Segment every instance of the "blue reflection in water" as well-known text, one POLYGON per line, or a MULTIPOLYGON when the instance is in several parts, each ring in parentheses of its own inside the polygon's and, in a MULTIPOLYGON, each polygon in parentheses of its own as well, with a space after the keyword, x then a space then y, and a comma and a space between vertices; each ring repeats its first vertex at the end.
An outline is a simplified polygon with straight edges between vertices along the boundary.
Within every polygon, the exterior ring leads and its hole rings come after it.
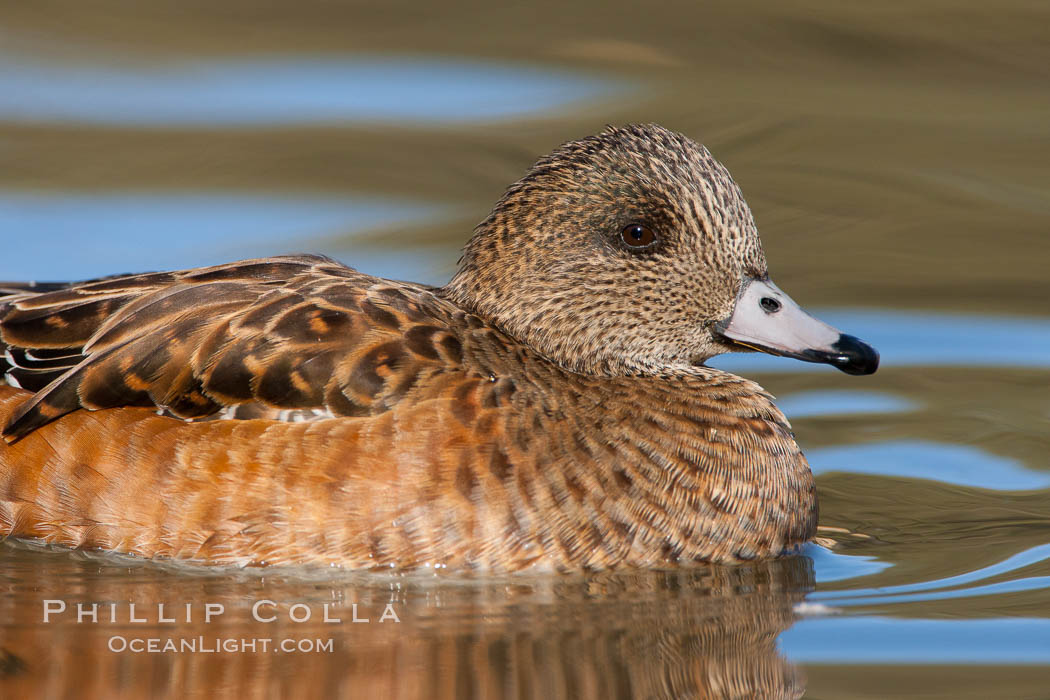
POLYGON ((488 120, 540 113, 612 93, 612 82, 553 70, 440 58, 387 58, 365 57, 268 58, 144 65, 140 63, 51 63, 0 53, 0 118, 9 120, 86 122, 103 124, 164 126, 257 125, 351 121, 451 122, 488 120))
MULTIPOLYGON (((893 311, 839 310, 814 313, 821 319, 846 332, 861 338, 880 350, 882 367, 915 366, 949 366, 1050 368, 1050 320, 1031 318, 1008 318, 994 316, 893 311)), ((752 373, 767 372, 839 371, 827 365, 814 364, 756 353, 726 355, 716 358, 709 364, 731 371, 752 373)))
MULTIPOLYGON (((806 545, 803 551, 804 555, 810 557, 813 562, 817 582, 822 583, 852 579, 877 573, 890 567, 890 563, 882 562, 871 556, 853 555, 847 555, 834 552, 813 543, 806 545)), ((812 594, 808 599, 814 599, 812 594)))
POLYGON ((902 413, 918 409, 918 404, 907 399, 883 393, 873 392, 842 390, 844 391, 820 391, 798 392, 778 397, 777 406, 791 419, 809 417, 832 416, 855 414, 888 413, 902 413))
MULTIPOLYGON (((909 602, 938 599, 962 598, 1031 590, 1046 589, 1050 583, 1050 577, 1042 576, 1016 578, 992 583, 983 583, 989 579, 1010 575, 1023 569, 1040 564, 1050 559, 1050 544, 1033 547, 1008 557, 1002 561, 976 570, 940 579, 876 588, 816 592, 808 596, 808 600, 835 606, 850 606, 866 604, 909 602)), ((806 553, 811 554, 810 549, 821 549, 815 546, 809 546, 806 553)))
POLYGON ((1050 473, 1030 471, 1016 460, 990 454, 974 447, 915 440, 847 446, 829 447, 807 450, 806 454, 814 473, 843 472, 928 479, 965 486, 999 490, 1028 490, 1050 487, 1050 473))
POLYGON ((827 663, 928 663, 1041 664, 1050 663, 1050 620, 1023 618, 972 620, 943 620, 840 616, 803 619, 780 635, 777 646, 792 662, 827 663))
MULTIPOLYGON (((317 239, 387 226, 421 223, 449 213, 446 207, 410 202, 382 202, 375 199, 290 197, 254 195, 174 194, 118 194, 52 195, 0 191, 0 239, 11 254, 0 256, 0 280, 73 280, 118 273, 173 269, 228 262, 242 258, 288 253, 311 252, 340 255, 348 252, 309 242, 311 235, 317 239)), ((368 273, 422 279, 434 276, 432 257, 420 252, 398 257, 364 251, 350 255, 346 261, 368 273)))

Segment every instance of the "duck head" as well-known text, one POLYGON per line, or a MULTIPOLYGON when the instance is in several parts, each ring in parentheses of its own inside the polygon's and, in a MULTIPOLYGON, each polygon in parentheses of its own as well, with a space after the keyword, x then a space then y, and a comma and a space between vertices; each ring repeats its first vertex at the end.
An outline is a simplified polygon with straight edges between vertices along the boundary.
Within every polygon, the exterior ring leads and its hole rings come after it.
POLYGON ((521 180, 511 185, 465 247, 459 270, 442 292, 570 370, 597 375, 651 374, 699 365, 719 353, 753 350, 829 364, 851 374, 871 374, 878 367, 878 354, 872 347, 810 316, 770 280, 760 239, 750 209, 728 171, 701 144, 657 125, 629 125, 565 144, 537 162, 521 180))

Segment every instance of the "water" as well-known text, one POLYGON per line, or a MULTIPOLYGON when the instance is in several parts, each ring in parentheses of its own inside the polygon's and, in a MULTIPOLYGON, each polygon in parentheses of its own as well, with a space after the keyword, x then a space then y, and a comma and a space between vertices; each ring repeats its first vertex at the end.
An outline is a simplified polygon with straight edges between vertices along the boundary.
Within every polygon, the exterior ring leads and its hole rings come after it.
MULTIPOLYGON (((353 235, 392 226, 419 225, 449 217, 449 207, 420 202, 358 197, 336 197, 196 192, 161 193, 155 192, 117 193, 24 192, 0 190, 0 232, 32 232, 16 242, 19 255, 0 259, 0 280, 84 279, 114 274, 114 270, 133 272, 213 265, 238 259, 299 252, 303 246, 345 258, 354 247, 353 235)), ((380 276, 433 277, 436 272, 417 251, 407 251, 404 260, 366 250, 354 250, 356 263, 380 276)))
POLYGON ((12 121, 85 123, 116 126, 193 127, 282 125, 356 121, 426 123, 486 121, 539 113, 598 96, 612 89, 603 82, 557 72, 477 62, 402 57, 297 58, 161 63, 146 67, 139 63, 40 62, 15 54, 0 57, 0 118, 12 121))
POLYGON ((757 379, 779 398, 817 474, 822 530, 800 557, 742 567, 557 577, 457 578, 442 572, 405 577, 293 571, 205 572, 3 543, 0 547, 0 691, 3 697, 344 695, 354 697, 589 697, 1036 698, 1050 695, 1050 312, 1049 243, 1050 9, 1026 1, 866 8, 824 2, 633 6, 589 1, 528 7, 398 3, 367 11, 318 2, 227 2, 222 6, 169 1, 113 3, 104 15, 79 2, 5 3, 0 57, 0 279, 57 279, 205 264, 280 252, 323 252, 374 274, 439 284, 448 277, 471 228, 539 153, 610 123, 654 120, 703 140, 732 171, 755 211, 775 281, 801 304, 880 349, 884 365, 874 377, 852 378, 821 366, 750 354, 721 358, 714 364, 757 379), (194 653, 111 651, 114 644, 147 638, 197 640, 194 653), (205 651, 225 639, 304 643, 307 651, 205 651), (68 609, 43 623, 46 600, 62 600, 68 609), (223 605, 223 613, 205 623, 206 604, 223 605), (388 604, 401 620, 378 622, 388 604), (89 615, 77 624, 78 601, 89 615))

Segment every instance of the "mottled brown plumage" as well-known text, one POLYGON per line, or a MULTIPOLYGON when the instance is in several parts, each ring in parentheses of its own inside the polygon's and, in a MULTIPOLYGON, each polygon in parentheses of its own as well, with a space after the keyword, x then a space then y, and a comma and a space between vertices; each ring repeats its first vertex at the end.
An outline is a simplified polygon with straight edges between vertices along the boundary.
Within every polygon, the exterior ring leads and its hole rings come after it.
POLYGON ((817 520, 813 478, 784 418, 757 384, 701 364, 715 353, 744 349, 720 331, 749 280, 766 279, 766 265, 753 221, 736 185, 703 146, 651 124, 614 129, 561 147, 513 185, 477 230, 452 281, 444 289, 380 280, 317 256, 288 256, 178 272, 119 277, 65 286, 0 285, 0 347, 11 388, 0 387, 0 414, 7 442, 0 445, 0 532, 68 545, 224 564, 332 564, 350 567, 449 567, 491 570, 602 568, 753 559, 787 552, 812 536, 817 520), (640 221, 653 232, 654 243, 639 249, 621 232, 640 221))

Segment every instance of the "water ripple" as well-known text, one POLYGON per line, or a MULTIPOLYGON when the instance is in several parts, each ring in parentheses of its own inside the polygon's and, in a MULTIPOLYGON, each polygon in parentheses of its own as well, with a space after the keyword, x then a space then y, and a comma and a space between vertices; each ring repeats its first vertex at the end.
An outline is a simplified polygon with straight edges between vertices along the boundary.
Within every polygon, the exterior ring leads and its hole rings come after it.
MULTIPOLYGON (((0 279, 27 280, 75 280, 118 273, 181 268, 223 263, 240 258, 302 252, 343 253, 317 244, 316 239, 390 226, 421 223, 448 214, 448 207, 412 201, 385 201, 374 198, 222 194, 199 192, 167 193, 43 193, 0 191, 0 238, 18 241, 18 255, 0 256, 0 279), (303 243, 313 236, 315 243, 303 243)), ((359 250, 350 255, 356 267, 381 276, 425 278, 433 275, 426 251, 394 256, 359 250)))
POLYGON ((132 126, 207 126, 299 124, 372 121, 418 123, 474 122, 540 114, 613 93, 612 82, 567 72, 520 66, 431 57, 365 57, 268 58, 200 61, 152 65, 98 62, 67 63, 45 62, 14 55, 0 55, 0 119, 23 121, 50 121, 132 126))
POLYGON ((841 391, 812 391, 792 393, 778 398, 777 405, 784 413, 792 418, 802 418, 859 414, 890 413, 903 413, 918 410, 919 404, 904 398, 885 393, 843 390, 841 391))
POLYGON ((1050 588, 1050 576, 1025 577, 963 588, 958 587, 981 582, 997 576, 1002 576, 1045 561, 1050 560, 1050 544, 1043 544, 1029 549, 1009 557, 995 564, 961 574, 940 579, 880 588, 857 589, 846 591, 824 591, 811 594, 808 600, 841 606, 849 606, 961 598, 1050 588))
POLYGON ((964 486, 1004 491, 1041 489, 1050 487, 1050 474, 1029 470, 1016 460, 988 453, 975 447, 918 440, 900 440, 870 444, 819 448, 808 450, 806 454, 814 473, 842 472, 928 479, 964 486))
POLYGON ((885 663, 922 664, 944 663, 1006 664, 1050 664, 1050 620, 1030 618, 971 620, 912 619, 840 616, 804 619, 780 635, 777 646, 791 661, 799 662, 880 664, 885 663))
POLYGON ((873 556, 855 555, 848 555, 834 552, 816 544, 808 544, 804 550, 804 555, 809 557, 813 561, 817 582, 824 583, 848 580, 875 574, 892 566, 891 563, 880 561, 873 556))

